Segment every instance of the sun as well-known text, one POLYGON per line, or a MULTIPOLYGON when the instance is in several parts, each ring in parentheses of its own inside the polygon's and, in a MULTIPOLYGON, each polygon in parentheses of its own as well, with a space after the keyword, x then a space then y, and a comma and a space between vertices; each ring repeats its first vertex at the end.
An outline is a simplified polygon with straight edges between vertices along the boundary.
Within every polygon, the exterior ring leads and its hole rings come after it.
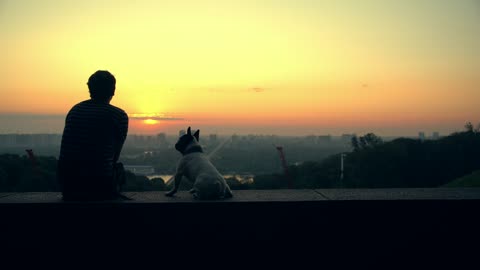
POLYGON ((159 122, 158 120, 150 119, 146 119, 142 121, 144 122, 143 123, 147 125, 154 125, 159 123, 159 122))

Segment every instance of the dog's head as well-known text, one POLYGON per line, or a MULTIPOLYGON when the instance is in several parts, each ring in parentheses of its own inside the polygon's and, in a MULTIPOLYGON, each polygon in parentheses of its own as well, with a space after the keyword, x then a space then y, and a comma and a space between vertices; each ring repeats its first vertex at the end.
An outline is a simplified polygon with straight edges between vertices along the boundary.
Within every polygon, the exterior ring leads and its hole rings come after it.
POLYGON ((199 140, 199 136, 200 130, 197 130, 192 136, 191 132, 191 128, 189 126, 187 132, 187 133, 181 136, 175 145, 175 149, 183 154, 184 154, 188 146, 190 146, 192 144, 198 144, 199 140))

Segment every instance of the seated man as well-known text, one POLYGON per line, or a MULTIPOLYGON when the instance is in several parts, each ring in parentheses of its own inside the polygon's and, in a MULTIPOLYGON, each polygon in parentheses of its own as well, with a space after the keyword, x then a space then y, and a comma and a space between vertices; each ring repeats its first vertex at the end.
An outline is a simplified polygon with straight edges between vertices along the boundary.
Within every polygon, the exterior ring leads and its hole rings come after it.
POLYGON ((116 79, 109 71, 96 71, 89 79, 87 84, 89 89, 91 99, 76 104, 67 114, 62 138, 57 175, 62 192, 64 200, 103 200, 116 199, 119 195, 116 164, 128 132, 128 116, 123 110, 109 104, 115 92, 116 79))

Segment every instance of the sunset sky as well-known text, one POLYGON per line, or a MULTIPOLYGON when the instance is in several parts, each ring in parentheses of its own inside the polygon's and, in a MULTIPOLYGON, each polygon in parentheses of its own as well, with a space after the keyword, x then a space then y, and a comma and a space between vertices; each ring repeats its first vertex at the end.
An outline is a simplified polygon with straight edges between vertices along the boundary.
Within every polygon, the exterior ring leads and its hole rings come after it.
POLYGON ((376 132, 381 135, 415 135, 418 131, 447 133, 461 129, 465 121, 480 122, 480 0, 337 0, 333 1, 311 0, 171 1, 71 0, 0 0, 0 132, 61 132, 65 115, 74 104, 89 98, 86 82, 95 70, 109 70, 117 77, 117 92, 111 104, 123 108, 131 117, 130 133, 175 133, 189 125, 206 133, 232 134, 237 133, 296 135, 376 132))

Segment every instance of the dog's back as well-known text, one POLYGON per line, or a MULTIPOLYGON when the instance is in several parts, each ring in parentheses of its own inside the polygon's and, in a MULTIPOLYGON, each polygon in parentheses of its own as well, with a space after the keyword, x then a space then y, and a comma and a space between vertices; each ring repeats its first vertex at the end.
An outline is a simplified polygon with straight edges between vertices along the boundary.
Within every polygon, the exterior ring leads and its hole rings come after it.
POLYGON ((223 176, 218 171, 205 154, 201 153, 192 153, 183 157, 180 161, 178 168, 184 176, 188 178, 193 183, 193 195, 200 199, 213 199, 231 197, 231 192, 223 176))
POLYGON ((181 136, 175 145, 175 149, 179 151, 183 155, 178 164, 175 179, 175 187, 165 195, 169 196, 173 196, 176 192, 183 176, 185 177, 193 183, 193 188, 191 191, 194 197, 201 199, 215 199, 232 197, 232 193, 228 185, 223 177, 203 152, 203 150, 199 143, 199 136, 200 130, 198 130, 192 135, 190 126, 188 128, 187 133, 181 136))

